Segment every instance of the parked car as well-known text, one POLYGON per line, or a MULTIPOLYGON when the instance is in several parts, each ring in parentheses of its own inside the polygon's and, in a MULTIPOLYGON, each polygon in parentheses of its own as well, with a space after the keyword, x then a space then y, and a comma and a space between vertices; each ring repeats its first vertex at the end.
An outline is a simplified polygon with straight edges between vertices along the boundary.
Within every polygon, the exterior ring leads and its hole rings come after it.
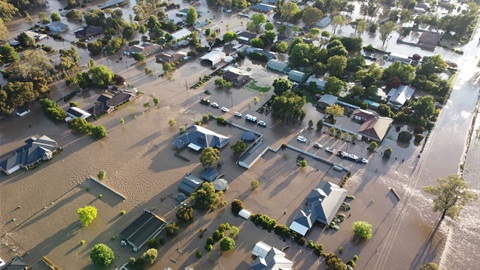
POLYGON ((297 140, 303 143, 306 143, 307 141, 307 139, 305 137, 301 136, 297 136, 297 140))
POLYGON ((313 147, 314 146, 316 148, 322 148, 322 145, 319 143, 314 143, 313 147))
POLYGON ((240 118, 242 117, 242 114, 238 112, 236 112, 235 111, 234 116, 240 118))
POLYGON ((359 157, 353 154, 348 154, 347 158, 352 161, 356 161, 360 158, 359 157))
POLYGON ((219 107, 218 103, 214 102, 212 102, 211 105, 211 107, 215 108, 219 108, 219 107))
POLYGON ((263 127, 267 127, 267 123, 261 120, 260 120, 256 123, 259 125, 263 127))
POLYGON ((229 109, 225 107, 222 107, 221 110, 223 112, 229 112, 229 109))
POLYGON ((362 158, 361 158, 356 161, 360 163, 367 164, 368 163, 368 159, 362 158))
POLYGON ((340 158, 344 158, 348 157, 349 154, 346 152, 341 150, 337 152, 337 156, 342 157, 340 158))
POLYGON ((251 122, 255 123, 257 122, 257 118, 249 114, 248 113, 245 117, 246 120, 251 122))
POLYGON ((332 154, 336 151, 335 150, 334 148, 327 147, 326 146, 325 151, 332 154))
POLYGON ((201 104, 206 105, 210 105, 210 101, 208 99, 202 98, 200 101, 201 104))

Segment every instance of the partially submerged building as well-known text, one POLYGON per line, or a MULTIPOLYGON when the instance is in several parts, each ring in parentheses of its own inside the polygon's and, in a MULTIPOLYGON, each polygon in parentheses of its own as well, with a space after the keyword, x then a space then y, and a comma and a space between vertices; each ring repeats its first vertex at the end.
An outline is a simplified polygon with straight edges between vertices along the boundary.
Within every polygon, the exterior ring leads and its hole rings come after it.
POLYGON ((209 53, 201 57, 200 60, 201 64, 203 64, 209 66, 215 66, 219 63, 223 61, 225 59, 226 55, 223 51, 214 50, 209 53))
POLYGON ((113 112, 115 109, 124 104, 135 99, 135 95, 125 92, 121 92, 113 95, 109 93, 105 93, 99 96, 94 106, 89 109, 88 108, 88 112, 95 116, 99 116, 104 114, 113 112))
POLYGON ((294 82, 299 83, 303 81, 305 77, 305 73, 295 70, 291 70, 288 74, 288 78, 289 80, 294 82))
POLYGON ((401 107, 407 102, 411 100, 415 92, 416 91, 412 88, 406 85, 400 85, 399 87, 395 88, 393 88, 389 91, 387 101, 387 105, 389 105, 397 109, 401 107))
POLYGON ((148 240, 157 236, 160 234, 167 224, 167 222, 158 216, 147 210, 145 210, 142 214, 120 233, 120 237, 122 237, 128 244, 132 246, 134 251, 138 251, 148 240))
POLYGON ((189 37, 190 37, 191 33, 192 32, 187 29, 181 29, 171 34, 172 40, 180 40, 185 39, 189 37))
POLYGON ((262 13, 269 14, 273 12, 277 6, 263 3, 259 3, 251 7, 252 10, 255 11, 262 13))
POLYGON ((66 121, 69 121, 77 118, 88 119, 91 115, 91 114, 77 107, 70 107, 66 112, 67 116, 66 121))
POLYGON ((212 147, 220 149, 229 143, 229 138, 223 135, 219 134, 201 126, 193 125, 189 127, 188 126, 187 130, 176 139, 173 144, 176 148, 182 149, 186 147, 196 151, 199 151, 207 147, 212 147))
POLYGON ((306 85, 307 87, 311 85, 313 83, 315 84, 317 89, 323 91, 325 87, 326 81, 321 79, 319 79, 313 75, 311 75, 306 81, 306 85))
POLYGON ((386 117, 381 116, 375 112, 361 109, 357 109, 352 113, 352 118, 362 123, 357 132, 364 138, 370 141, 382 142, 391 126, 393 119, 386 117))
POLYGON ((86 25, 88 26, 86 26, 79 30, 74 33, 76 37, 80 39, 85 38, 93 37, 101 35, 104 32, 103 28, 94 26, 86 25))
POLYGON ((183 178, 180 183, 178 187, 178 190, 183 193, 187 196, 189 196, 199 188, 203 182, 202 180, 195 176, 190 173, 187 173, 183 178))
POLYGON ((319 99, 316 106, 322 109, 326 109, 326 108, 335 104, 337 104, 338 100, 338 97, 335 96, 330 94, 325 94, 319 99))
POLYGON ((222 76, 224 80, 231 82, 234 86, 241 86, 248 82, 250 79, 250 73, 246 71, 236 68, 231 67, 226 71, 225 71, 222 76))
POLYGON ((245 151, 240 157, 238 161, 238 165, 244 168, 248 169, 252 167, 266 152, 269 148, 270 147, 261 140, 258 140, 258 141, 251 145, 250 148, 245 151))
POLYGON ((251 270, 289 270, 293 269, 293 262, 285 258, 285 253, 261 241, 259 241, 252 250, 252 254, 256 257, 251 265, 251 270))
POLYGON ((278 60, 273 59, 268 62, 266 67, 271 70, 283 73, 287 72, 289 66, 287 62, 285 62, 278 60))

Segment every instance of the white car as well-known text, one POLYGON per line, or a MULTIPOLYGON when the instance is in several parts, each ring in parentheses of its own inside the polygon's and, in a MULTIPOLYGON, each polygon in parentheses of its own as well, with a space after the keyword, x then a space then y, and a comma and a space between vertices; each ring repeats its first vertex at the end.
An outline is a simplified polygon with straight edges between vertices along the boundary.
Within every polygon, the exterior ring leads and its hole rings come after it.
POLYGON ((327 147, 326 146, 325 151, 333 154, 335 151, 335 149, 333 148, 327 147))
POLYGON ((211 105, 211 107, 218 108, 219 108, 219 104, 215 102, 212 102, 211 105))
POLYGON ((316 148, 322 148, 322 145, 319 143, 314 143, 313 147, 314 146, 316 148))
POLYGON ((236 112, 235 111, 234 116, 240 118, 242 117, 242 114, 238 112, 236 112))
POLYGON ((255 123, 257 122, 257 118, 249 114, 248 113, 245 117, 245 119, 251 122, 255 123))
POLYGON ((362 158, 361 158, 356 161, 364 164, 367 164, 368 163, 368 159, 362 158))
POLYGON ((301 136, 297 136, 297 138, 296 139, 301 142, 306 143, 307 141, 307 139, 305 137, 301 136))
POLYGON ((267 127, 267 123, 261 120, 260 120, 256 123, 259 125, 263 127, 267 127))
POLYGON ((225 112, 229 112, 229 109, 225 107, 223 107, 222 106, 221 111, 225 112))

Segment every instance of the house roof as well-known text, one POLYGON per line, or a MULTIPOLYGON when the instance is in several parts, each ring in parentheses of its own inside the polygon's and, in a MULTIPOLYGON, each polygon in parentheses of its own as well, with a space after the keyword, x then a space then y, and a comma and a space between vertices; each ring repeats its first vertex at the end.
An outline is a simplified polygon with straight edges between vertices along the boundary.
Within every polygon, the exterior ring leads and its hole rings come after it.
POLYGON ((316 84, 317 89, 324 89, 326 82, 325 80, 319 79, 312 75, 306 81, 306 85, 309 86, 312 82, 316 84))
POLYGON ((253 6, 252 5, 252 10, 258 11, 261 12, 268 13, 272 11, 276 8, 276 6, 263 3, 260 3, 253 6))
POLYGON ((71 107, 65 112, 68 114, 73 116, 77 118, 83 118, 85 119, 91 116, 91 114, 77 107, 71 107))
POLYGON ((179 191, 184 193, 189 196, 190 195, 199 188, 199 187, 203 182, 202 180, 195 176, 190 173, 187 173, 184 177, 180 183, 178 187, 179 191))
POLYGON ((239 159, 239 165, 248 169, 249 168, 254 165, 255 162, 268 150, 269 146, 261 141, 257 141, 254 145, 252 145, 250 149, 242 155, 239 159))
POLYGON ((224 52, 215 50, 205 55, 200 58, 201 61, 207 61, 207 60, 212 62, 212 65, 214 65, 220 62, 224 59, 226 55, 224 52))
POLYGON ((328 94, 324 94, 318 101, 319 103, 323 103, 328 105, 329 106, 330 106, 337 103, 338 99, 336 96, 328 94))
POLYGON ((161 230, 167 223, 161 218, 149 211, 145 210, 142 214, 120 233, 120 236, 139 249, 155 234, 161 230))
POLYGON ((283 72, 288 68, 288 63, 286 62, 281 61, 273 59, 267 63, 267 68, 271 69, 276 71, 283 72))
MULTIPOLYGON (((253 262, 250 269, 257 270, 289 270, 293 268, 293 262, 285 258, 285 253, 279 250, 274 247, 270 247, 265 257, 258 256, 253 262)), ((262 249, 269 246, 262 242, 264 246, 262 249)), ((256 245, 254 248, 258 246, 256 245)))
POLYGON ((74 35, 80 38, 84 38, 96 35, 103 33, 103 28, 94 26, 86 25, 88 26, 86 26, 80 30, 75 32, 74 35))
POLYGON ((22 270, 27 269, 25 268, 29 266, 28 265, 21 257, 17 256, 16 256, 15 257, 4 265, 1 269, 6 270, 22 270))
POLYGON ((276 53, 271 52, 263 49, 252 47, 250 47, 246 49, 246 53, 249 54, 253 53, 254 52, 264 55, 270 60, 271 59, 276 59, 276 53))
POLYGON ((261 2, 267 4, 271 5, 275 5, 277 1, 278 0, 264 0, 261 2))
POLYGON ((364 122, 360 127, 357 132, 362 135, 371 139, 378 141, 382 141, 384 138, 390 126, 393 121, 393 119, 387 117, 377 116, 373 118, 364 122))
POLYGON ((261 257, 264 258, 272 248, 271 246, 261 241, 257 242, 252 250, 252 254, 255 256, 261 257))
POLYGON ((305 75, 305 73, 295 70, 291 70, 288 74, 288 78, 291 80, 298 82, 302 81, 304 79, 305 75))
POLYGON ((404 105, 406 101, 409 101, 412 97, 415 91, 415 90, 410 87, 406 85, 402 85, 397 88, 392 88, 388 94, 389 99, 387 103, 391 103, 395 105, 400 105, 400 106, 404 105))
POLYGON ((237 36, 239 37, 243 37, 246 38, 250 40, 257 37, 257 34, 251 32, 245 31, 240 31, 242 32, 237 32, 237 36))
POLYGON ((187 29, 182 29, 180 30, 175 32, 171 34, 172 40, 175 40, 182 39, 186 38, 191 35, 191 31, 190 31, 187 29))
POLYGON ((357 110, 356 108, 352 114, 352 116, 355 116, 364 120, 365 121, 366 121, 379 116, 379 114, 373 111, 366 110, 358 108, 357 110))
POLYGON ((323 28, 327 26, 331 23, 332 19, 329 17, 325 17, 323 18, 319 21, 316 24, 317 27, 323 28))
POLYGON ((433 46, 436 46, 440 40, 442 36, 440 33, 434 32, 423 32, 420 36, 418 42, 420 44, 425 44, 433 46))
POLYGON ((221 148, 225 146, 229 142, 229 138, 225 136, 212 131, 203 127, 195 125, 193 125, 187 128, 186 132, 179 136, 175 141, 173 145, 179 148, 186 146, 192 143, 198 146, 202 149, 208 147, 212 147, 221 148))
POLYGON ((19 148, 0 157, 0 168, 6 172, 19 165, 27 166, 38 161, 43 158, 45 154, 56 151, 59 147, 56 141, 45 135, 39 138, 32 137, 25 141, 25 145, 19 148))
POLYGON ((52 30, 57 29, 62 32, 67 31, 69 29, 68 25, 58 21, 54 22, 53 22, 48 25, 50 29, 50 31, 54 31, 52 30))
POLYGON ((212 168, 207 168, 203 173, 202 171, 201 178, 207 181, 211 182, 217 179, 219 175, 219 172, 216 170, 212 168))
POLYGON ((115 6, 119 4, 123 4, 124 3, 123 0, 108 0, 108 1, 97 6, 101 9, 105 9, 110 7, 115 6))
POLYGON ((52 270, 57 269, 52 265, 51 265, 48 263, 42 258, 33 265, 32 265, 30 269, 33 270, 52 270))
POLYGON ((230 68, 225 72, 223 73, 223 77, 228 80, 233 80, 239 77, 246 76, 250 76, 250 73, 246 71, 238 69, 239 68, 230 68))

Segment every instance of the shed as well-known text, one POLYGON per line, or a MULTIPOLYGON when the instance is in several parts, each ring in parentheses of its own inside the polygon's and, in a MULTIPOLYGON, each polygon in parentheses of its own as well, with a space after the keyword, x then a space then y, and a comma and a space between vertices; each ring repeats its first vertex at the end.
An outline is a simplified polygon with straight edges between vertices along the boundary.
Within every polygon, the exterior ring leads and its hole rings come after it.
POLYGON ((214 66, 221 62, 225 58, 226 54, 224 52, 220 51, 211 51, 211 52, 205 55, 200 58, 201 63, 210 66, 214 66))
POLYGON ((217 179, 219 175, 219 172, 216 170, 212 168, 209 168, 202 172, 201 177, 204 180, 211 182, 217 179))
POLYGON ((62 33, 68 31, 69 29, 68 25, 65 24, 61 22, 55 21, 57 22, 52 22, 52 23, 48 25, 48 27, 51 32, 62 33))
POLYGON ((119 235, 124 239, 132 246, 134 251, 138 251, 148 240, 157 236, 165 227, 167 223, 166 221, 151 212, 145 209, 144 212, 126 228, 119 235))
POLYGON ((252 250, 252 254, 259 257, 264 258, 268 253, 271 249, 272 247, 265 243, 261 241, 258 241, 252 250))
POLYGON ((269 148, 269 146, 261 141, 257 141, 256 143, 252 145, 250 149, 247 151, 239 158, 238 165, 247 169, 254 165, 257 160, 261 158, 269 148))
POLYGON ((202 180, 195 176, 190 173, 187 173, 182 180, 179 185, 178 188, 179 191, 189 196, 198 189, 203 182, 202 180))
POLYGON ((251 217, 251 212, 247 210, 243 209, 240 211, 239 211, 238 215, 243 218, 245 219, 249 219, 250 215, 251 217))
POLYGON ((228 182, 225 179, 221 178, 214 181, 213 180, 213 185, 216 191, 224 191, 228 190, 229 186, 228 182))
POLYGON ((192 32, 187 29, 182 29, 180 30, 175 32, 171 34, 172 40, 179 40, 184 39, 190 36, 192 32))
POLYGON ((69 118, 70 117, 71 119, 80 118, 86 119, 88 118, 92 115, 91 114, 77 107, 70 107, 66 112, 69 118))
POLYGON ((327 107, 332 106, 332 105, 337 103, 338 99, 336 96, 328 94, 324 94, 320 99, 317 104, 317 108, 318 107, 325 109, 327 107))
POLYGON ((288 69, 288 63, 282 61, 271 59, 267 64, 267 68, 271 70, 283 73, 288 69))
POLYGON ((298 83, 302 82, 305 76, 305 73, 295 70, 291 70, 288 74, 288 79, 290 80, 298 83))
POLYGON ((322 90, 324 90, 326 82, 325 80, 319 79, 312 75, 306 80, 306 84, 308 87, 311 83, 315 83, 317 89, 322 90))

